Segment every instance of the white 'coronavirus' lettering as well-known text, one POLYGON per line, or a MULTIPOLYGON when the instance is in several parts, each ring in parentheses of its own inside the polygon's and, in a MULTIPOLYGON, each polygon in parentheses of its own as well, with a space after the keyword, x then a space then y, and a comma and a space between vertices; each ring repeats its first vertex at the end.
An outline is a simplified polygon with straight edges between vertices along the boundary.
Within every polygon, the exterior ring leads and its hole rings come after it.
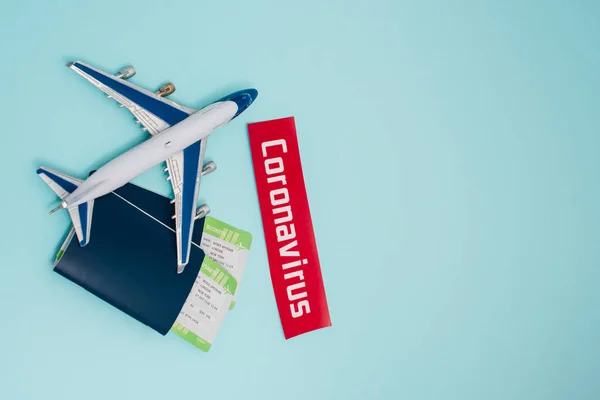
POLYGON ((300 253, 297 249, 296 230, 293 222, 293 213, 285 175, 285 165, 282 157, 268 156, 268 149, 273 150, 271 154, 276 153, 275 147, 279 147, 282 152, 287 154, 287 145, 285 139, 279 139, 262 143, 262 154, 265 158, 264 163, 267 180, 271 187, 269 193, 277 240, 281 245, 279 252, 280 257, 296 257, 298 260, 282 262, 282 271, 286 271, 283 277, 287 285, 287 296, 292 317, 297 318, 310 313, 310 307, 304 274, 303 266, 308 264, 308 259, 302 259, 300 253))

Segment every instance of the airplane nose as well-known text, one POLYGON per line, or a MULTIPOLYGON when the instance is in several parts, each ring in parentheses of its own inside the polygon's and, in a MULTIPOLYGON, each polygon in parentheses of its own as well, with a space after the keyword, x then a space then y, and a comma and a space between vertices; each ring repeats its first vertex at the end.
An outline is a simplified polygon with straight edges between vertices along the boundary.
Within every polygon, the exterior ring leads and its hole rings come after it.
POLYGON ((238 110, 234 117, 235 118, 249 107, 254 101, 257 98, 258 92, 256 89, 252 88, 237 92, 232 96, 231 96, 230 100, 235 102, 238 108, 238 110))
POLYGON ((251 96, 252 100, 256 99, 256 98, 258 95, 258 91, 256 89, 252 88, 250 89, 248 89, 247 93, 251 96))

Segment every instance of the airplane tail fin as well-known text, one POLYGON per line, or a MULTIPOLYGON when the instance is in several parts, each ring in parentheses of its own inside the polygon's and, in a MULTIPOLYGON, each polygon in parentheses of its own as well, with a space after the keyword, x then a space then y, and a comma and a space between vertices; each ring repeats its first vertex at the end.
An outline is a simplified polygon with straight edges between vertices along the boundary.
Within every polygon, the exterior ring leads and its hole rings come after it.
MULTIPOLYGON (((82 247, 86 245, 90 239, 93 208, 94 201, 93 200, 67 209, 69 213, 79 242, 82 247)), ((81 184, 81 180, 72 177, 46 167, 39 167, 37 173, 62 200, 75 190, 81 184)), ((51 213, 61 208, 64 208, 62 203, 57 208, 51 211, 51 213)))

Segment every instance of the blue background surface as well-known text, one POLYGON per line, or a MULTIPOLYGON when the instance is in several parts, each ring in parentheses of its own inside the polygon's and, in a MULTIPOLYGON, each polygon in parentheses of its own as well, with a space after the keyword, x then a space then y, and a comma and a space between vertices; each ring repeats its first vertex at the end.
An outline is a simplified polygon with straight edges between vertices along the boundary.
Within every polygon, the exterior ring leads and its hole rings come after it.
MULTIPOLYGON (((600 157, 599 3, 595 1, 300 1, 31 1, 0 4, 0 69, 3 175, 0 298, 0 399, 103 399, 107 398, 264 399, 398 398, 412 399, 600 399, 600 290, 600 157), (129 114, 63 65, 77 58, 112 72, 131 62, 139 72, 131 81, 153 90, 171 79, 178 88, 172 99, 196 109, 231 91, 253 85, 260 91, 256 104, 209 139, 207 155, 218 163, 218 172, 202 181, 200 199, 209 203, 214 216, 255 234, 236 309, 228 315, 212 351, 203 354, 175 335, 160 336, 51 271, 52 258, 70 223, 66 213, 46 214, 57 200, 34 171, 42 163, 78 177, 146 138, 129 114), (270 281, 247 139, 246 123, 295 115, 304 169, 333 326, 286 342, 283 338, 270 281)), ((171 192, 159 166, 133 182, 167 196, 171 192)))

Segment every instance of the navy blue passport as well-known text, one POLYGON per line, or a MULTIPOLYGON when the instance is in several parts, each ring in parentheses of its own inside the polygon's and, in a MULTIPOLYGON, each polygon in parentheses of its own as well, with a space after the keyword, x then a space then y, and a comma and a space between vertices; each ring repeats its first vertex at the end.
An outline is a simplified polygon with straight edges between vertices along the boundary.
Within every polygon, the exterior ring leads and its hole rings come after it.
MULTIPOLYGON (((166 335, 174 323, 190 292, 204 258, 204 252, 197 246, 192 245, 189 262, 183 273, 177 274, 177 261, 173 214, 174 207, 167 198, 130 183, 117 190, 96 200, 94 206, 90 242, 82 249, 76 240, 72 240, 55 266, 54 271, 161 334, 166 335)), ((204 223, 204 219, 196 221, 194 229, 194 243, 200 243, 204 223)))

